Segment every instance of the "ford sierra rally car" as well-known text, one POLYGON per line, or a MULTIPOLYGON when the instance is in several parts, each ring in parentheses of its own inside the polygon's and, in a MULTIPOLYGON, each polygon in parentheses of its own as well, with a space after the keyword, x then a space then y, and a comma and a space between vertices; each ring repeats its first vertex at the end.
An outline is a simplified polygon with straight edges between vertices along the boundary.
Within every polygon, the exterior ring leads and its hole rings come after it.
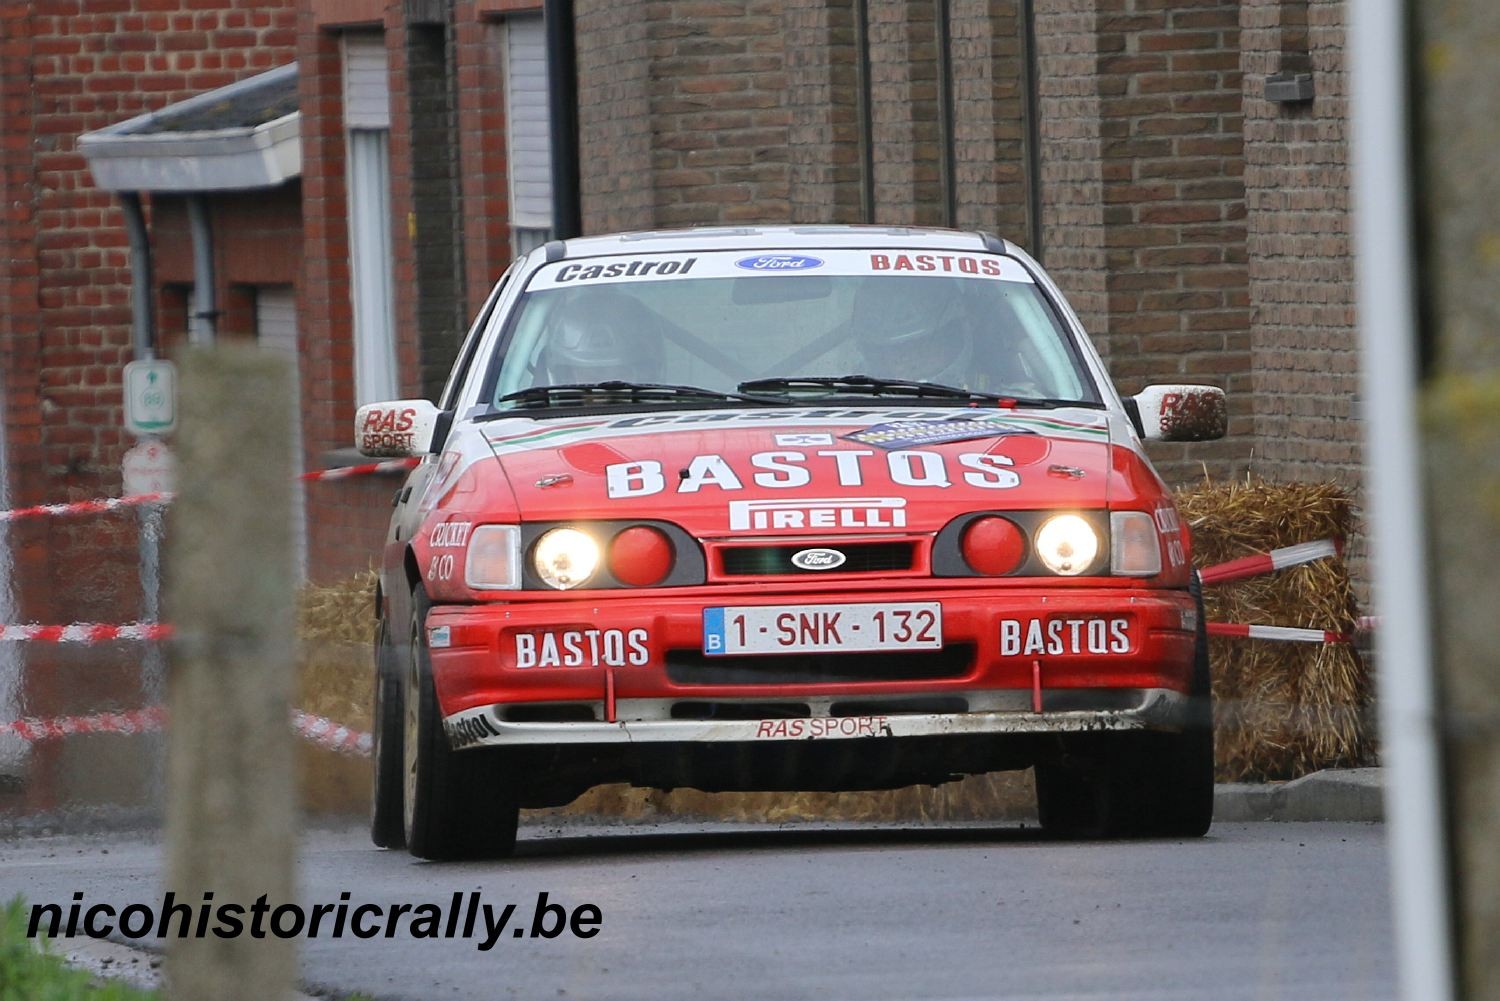
POLYGON ((1156 386, 1122 399, 1057 285, 1016 245, 983 233, 825 226, 643 233, 553 241, 521 257, 504 273, 466 336, 441 399, 385 402, 360 408, 354 433, 365 455, 421 457, 397 498, 381 563, 377 608, 373 840, 430 859, 504 854, 514 846, 519 808, 561 805, 598 783, 709 790, 873 790, 1034 766, 1041 825, 1063 836, 1200 836, 1211 823, 1213 750, 1206 636, 1187 530, 1142 449, 1142 439, 1197 440, 1224 434, 1224 394, 1208 386, 1156 386))

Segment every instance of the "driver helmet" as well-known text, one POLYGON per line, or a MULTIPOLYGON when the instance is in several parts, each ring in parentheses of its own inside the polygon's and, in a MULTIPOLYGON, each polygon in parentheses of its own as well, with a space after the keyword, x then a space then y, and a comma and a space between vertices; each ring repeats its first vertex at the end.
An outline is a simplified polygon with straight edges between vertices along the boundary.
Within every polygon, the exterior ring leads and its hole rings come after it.
POLYGON ((854 336, 869 371, 861 373, 877 377, 922 381, 967 388, 973 361, 973 333, 963 315, 958 292, 948 280, 903 276, 880 276, 866 279, 856 294, 853 310, 854 336))
POLYGON ((571 290, 549 317, 541 360, 550 385, 590 384, 608 381, 656 382, 661 380, 663 356, 661 331, 652 314, 631 296, 613 290, 571 290))

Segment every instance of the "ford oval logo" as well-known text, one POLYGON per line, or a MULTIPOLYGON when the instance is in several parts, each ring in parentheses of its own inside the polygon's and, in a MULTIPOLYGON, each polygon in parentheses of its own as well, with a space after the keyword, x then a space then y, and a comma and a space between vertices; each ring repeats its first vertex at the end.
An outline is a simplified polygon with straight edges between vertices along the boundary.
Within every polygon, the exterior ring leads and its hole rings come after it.
POLYGON ((790 561, 795 567, 805 570, 827 570, 837 568, 846 562, 845 554, 836 550, 824 548, 814 548, 800 551, 791 556, 790 561))
POLYGON ((815 257, 784 254, 769 254, 739 259, 735 263, 738 268, 760 272, 783 272, 808 270, 820 267, 824 264, 823 260, 815 257))

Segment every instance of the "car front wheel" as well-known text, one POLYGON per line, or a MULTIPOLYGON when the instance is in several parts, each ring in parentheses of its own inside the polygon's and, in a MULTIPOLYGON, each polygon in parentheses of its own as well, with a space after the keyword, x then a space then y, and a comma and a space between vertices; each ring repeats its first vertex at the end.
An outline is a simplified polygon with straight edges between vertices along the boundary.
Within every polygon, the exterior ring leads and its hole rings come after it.
POLYGON ((404 827, 406 846, 413 855, 434 861, 506 856, 514 850, 519 813, 515 777, 507 770, 507 757, 501 750, 477 748, 456 753, 449 745, 435 691, 424 623, 431 603, 420 585, 414 592, 407 676, 403 689, 404 827))
POLYGON ((405 836, 403 816, 402 740, 403 724, 401 696, 402 677, 396 649, 392 641, 388 619, 382 617, 379 623, 375 645, 374 713, 371 754, 372 758, 371 838, 376 846, 388 848, 404 847, 405 836))
POLYGON ((1057 761, 1037 764, 1035 773, 1039 818, 1044 830, 1063 837, 1202 837, 1212 823, 1214 791, 1213 708, 1207 634, 1200 586, 1195 573, 1190 587, 1198 612, 1189 706, 1181 731, 1093 735, 1094 741, 1057 761))

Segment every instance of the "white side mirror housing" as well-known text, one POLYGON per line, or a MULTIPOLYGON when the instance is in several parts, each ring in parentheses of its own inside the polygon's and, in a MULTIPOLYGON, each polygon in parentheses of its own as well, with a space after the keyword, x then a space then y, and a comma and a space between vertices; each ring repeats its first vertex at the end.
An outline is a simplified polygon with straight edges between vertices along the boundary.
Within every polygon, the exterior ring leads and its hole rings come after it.
POLYGON ((440 412, 430 401, 418 399, 375 403, 359 407, 355 420, 355 439, 358 450, 365 456, 382 458, 426 455, 430 447, 440 412))
POLYGON ((1224 391, 1216 387, 1203 385, 1151 385, 1132 398, 1139 415, 1143 437, 1149 440, 1185 442, 1222 439, 1227 432, 1227 403, 1224 391))

